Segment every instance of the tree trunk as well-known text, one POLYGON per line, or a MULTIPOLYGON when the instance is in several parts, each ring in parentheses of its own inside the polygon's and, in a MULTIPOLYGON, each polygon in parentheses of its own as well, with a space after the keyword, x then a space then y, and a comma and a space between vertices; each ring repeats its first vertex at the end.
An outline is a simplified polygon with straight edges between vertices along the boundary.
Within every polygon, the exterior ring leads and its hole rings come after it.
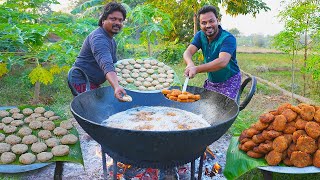
POLYGON ((35 84, 35 89, 34 94, 33 103, 36 104, 39 102, 40 92, 40 83, 38 80, 35 84))
POLYGON ((292 61, 292 68, 291 66, 292 70, 291 68, 292 75, 291 90, 292 95, 291 98, 294 99, 293 97, 294 93, 294 87, 295 79, 294 66, 295 62, 295 58, 293 58, 292 61))
POLYGON ((197 16, 195 11, 194 14, 193 20, 194 24, 194 36, 196 34, 198 30, 197 29, 197 16))
POLYGON ((148 50, 149 56, 150 58, 152 53, 151 50, 151 44, 149 38, 148 40, 148 50))
MULTIPOLYGON (((304 44, 305 42, 304 47, 304 67, 306 70, 307 63, 306 65, 307 60, 307 56, 308 44, 308 29, 306 28, 304 36, 304 44)), ((303 73, 303 96, 305 96, 306 92, 306 75, 307 74, 303 73)), ((308 19, 307 21, 307 26, 308 24, 308 19)))

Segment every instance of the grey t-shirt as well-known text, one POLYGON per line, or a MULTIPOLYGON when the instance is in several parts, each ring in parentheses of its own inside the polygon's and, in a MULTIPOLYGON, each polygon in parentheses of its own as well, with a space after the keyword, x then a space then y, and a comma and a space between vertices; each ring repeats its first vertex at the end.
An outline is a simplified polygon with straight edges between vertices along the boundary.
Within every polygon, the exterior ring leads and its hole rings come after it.
MULTIPOLYGON (((116 52, 116 43, 114 39, 108 35, 106 31, 101 27, 100 27, 90 33, 86 38, 83 44, 80 52, 73 66, 81 68, 85 72, 88 77, 90 82, 99 85, 106 81, 105 75, 111 71, 115 71, 114 65, 117 61, 116 52)), ((85 82, 84 78, 78 71, 74 71, 72 75, 72 83, 80 84, 85 82)))

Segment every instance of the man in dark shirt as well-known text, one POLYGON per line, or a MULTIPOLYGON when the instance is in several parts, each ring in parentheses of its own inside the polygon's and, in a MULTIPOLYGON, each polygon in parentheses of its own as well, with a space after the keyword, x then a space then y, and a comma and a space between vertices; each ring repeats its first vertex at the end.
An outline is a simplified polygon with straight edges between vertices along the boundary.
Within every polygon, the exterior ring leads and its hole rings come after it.
POLYGON ((222 29, 220 25, 215 7, 211 6, 204 6, 199 10, 198 14, 198 18, 200 22, 200 26, 201 30, 195 34, 194 39, 185 51, 183 55, 184 61, 186 62, 187 66, 185 70, 185 76, 192 78, 198 73, 207 72, 208 74, 208 78, 204 84, 204 88, 209 90, 218 92, 227 96, 231 98, 231 99, 235 99, 238 92, 240 88, 241 82, 241 75, 240 70, 237 63, 236 56, 236 40, 234 36, 228 32, 222 29), (192 60, 192 56, 199 50, 197 49, 201 49, 204 57, 204 64, 198 65, 200 66, 195 66, 192 60))
MULTIPOLYGON (((103 13, 99 20, 99 25, 100 27, 90 33, 86 38, 83 44, 80 52, 73 66, 78 67, 85 72, 89 79, 90 83, 90 88, 95 89, 99 87, 103 83, 107 80, 113 88, 115 97, 121 101, 123 101, 122 97, 126 94, 125 90, 119 85, 117 76, 115 70, 114 63, 117 63, 116 50, 117 46, 113 36, 119 33, 123 26, 123 22, 126 17, 126 11, 122 5, 115 2, 111 2, 106 5, 103 13)), ((76 89, 80 93, 85 91, 85 81, 83 76, 78 71, 74 71, 72 75, 72 84, 76 89)))

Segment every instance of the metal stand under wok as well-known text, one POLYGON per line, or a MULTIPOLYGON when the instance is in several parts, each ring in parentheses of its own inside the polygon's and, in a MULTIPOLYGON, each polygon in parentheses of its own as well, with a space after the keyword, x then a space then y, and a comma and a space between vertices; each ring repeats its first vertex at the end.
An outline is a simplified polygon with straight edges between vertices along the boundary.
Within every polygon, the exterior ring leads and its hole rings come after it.
MULTIPOLYGON (((106 163, 106 154, 107 154, 105 150, 101 146, 102 157, 103 171, 104 179, 107 179, 108 175, 108 173, 106 163)), ((199 167, 198 172, 198 179, 200 180, 202 177, 202 171, 203 167, 204 155, 205 152, 203 152, 203 153, 200 157, 199 167)), ((118 167, 117 165, 118 161, 115 159, 113 159, 113 179, 116 180, 117 178, 118 167)), ((193 180, 195 179, 195 160, 192 160, 191 163, 191 174, 190 179, 193 180)), ((163 171, 163 169, 159 170, 162 171, 163 171)), ((162 179, 161 177, 160 175, 160 179, 162 179)))
POLYGON ((202 178, 203 157, 206 147, 221 137, 228 129, 232 124, 241 110, 245 108, 250 101, 256 89, 256 79, 253 77, 248 77, 242 84, 235 100, 229 98, 222 94, 213 91, 209 91, 200 87, 188 86, 186 91, 202 95, 202 99, 193 103, 182 103, 171 101, 164 97, 162 93, 142 93, 127 90, 127 92, 132 98, 136 100, 129 103, 122 103, 117 101, 113 96, 114 91, 110 86, 97 89, 90 91, 90 86, 88 78, 82 70, 74 67, 68 72, 68 83, 71 90, 75 97, 70 105, 70 109, 73 115, 82 128, 96 141, 101 145, 104 178, 107 179, 106 154, 113 158, 113 179, 117 179, 117 161, 139 167, 149 167, 162 170, 177 167, 191 162, 191 179, 195 179, 195 160, 200 157, 198 179, 202 178), (111 115, 137 106, 161 106, 177 108, 198 114, 202 114, 206 120, 210 123, 210 127, 181 131, 145 131, 129 130, 118 128, 114 128, 101 125, 101 122, 111 115), (74 70, 79 70, 86 80, 86 93, 79 94, 71 84, 72 74, 74 70), (244 99, 240 104, 240 97, 246 85, 252 81, 250 90, 244 99))

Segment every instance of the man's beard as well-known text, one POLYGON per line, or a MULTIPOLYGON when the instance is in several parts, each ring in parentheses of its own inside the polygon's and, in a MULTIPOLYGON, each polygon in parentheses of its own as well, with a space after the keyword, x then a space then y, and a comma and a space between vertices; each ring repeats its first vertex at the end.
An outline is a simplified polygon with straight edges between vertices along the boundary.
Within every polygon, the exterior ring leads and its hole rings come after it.
POLYGON ((118 34, 120 32, 121 28, 121 26, 117 25, 112 25, 112 30, 114 28, 118 28, 118 30, 115 30, 111 31, 115 34, 118 34))
POLYGON ((206 35, 209 37, 211 37, 215 35, 215 32, 211 33, 206 35))
POLYGON ((215 35, 216 31, 214 28, 210 28, 211 32, 209 33, 206 32, 206 36, 211 37, 215 35))
POLYGON ((121 31, 114 31, 111 33, 116 34, 117 34, 121 31))

